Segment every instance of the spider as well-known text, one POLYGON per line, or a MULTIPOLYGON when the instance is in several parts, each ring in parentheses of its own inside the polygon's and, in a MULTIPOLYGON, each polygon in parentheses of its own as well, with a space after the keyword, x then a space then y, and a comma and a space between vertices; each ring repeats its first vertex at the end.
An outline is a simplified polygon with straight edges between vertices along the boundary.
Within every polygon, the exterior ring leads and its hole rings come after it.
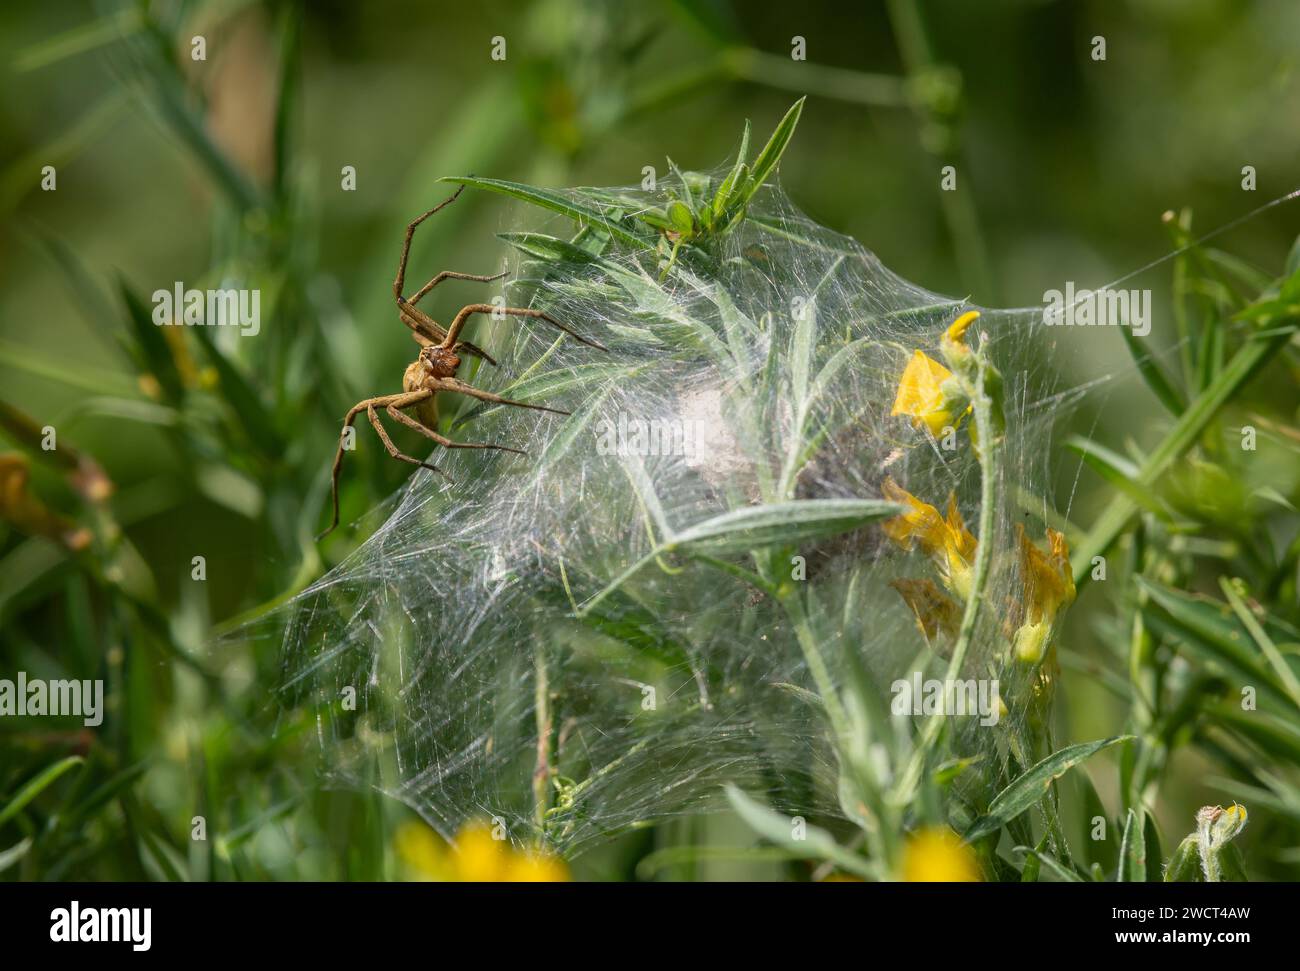
POLYGON ((607 351, 601 343, 583 337, 541 310, 496 306, 478 303, 466 305, 458 312, 446 330, 415 305, 437 285, 448 279, 490 283, 505 276, 508 270, 490 277, 442 270, 408 299, 403 296, 404 280, 413 234, 423 221, 457 199, 465 187, 461 186, 447 199, 414 220, 407 227, 393 289, 399 316, 421 348, 416 360, 405 369, 402 392, 366 398, 353 406, 345 417, 332 470, 332 522, 318 539, 331 533, 339 521, 338 485, 349 428, 360 413, 364 412, 391 457, 430 470, 451 480, 440 468, 401 452, 392 442, 376 411, 382 408, 390 418, 417 431, 445 448, 490 449, 525 454, 523 450, 499 444, 456 442, 435 431, 437 419, 436 395, 441 392, 454 392, 489 402, 566 415, 571 413, 560 409, 517 401, 478 389, 455 378, 464 353, 494 364, 498 363, 486 352, 458 336, 472 314, 498 314, 544 320, 584 344, 607 351), (415 417, 406 414, 407 409, 415 412, 415 417))

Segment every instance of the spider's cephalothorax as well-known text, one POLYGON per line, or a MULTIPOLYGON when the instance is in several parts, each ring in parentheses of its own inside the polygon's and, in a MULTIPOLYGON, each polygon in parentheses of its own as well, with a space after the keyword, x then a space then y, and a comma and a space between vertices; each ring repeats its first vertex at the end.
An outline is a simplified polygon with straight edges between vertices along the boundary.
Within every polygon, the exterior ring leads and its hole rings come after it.
POLYGON ((417 362, 408 369, 404 382, 405 390, 412 391, 423 386, 427 378, 445 378, 454 377, 461 362, 460 357, 451 350, 436 346, 426 346, 421 349, 417 362))
POLYGON ((519 449, 497 444, 455 442, 438 433, 433 426, 437 423, 436 395, 441 392, 455 392, 489 402, 567 415, 567 411, 512 400, 481 390, 455 378, 464 352, 494 365, 496 361, 475 345, 457 339, 471 314, 492 314, 545 320, 582 343, 604 350, 600 343, 582 337, 541 310, 474 304, 463 307, 445 330, 415 305, 445 278, 489 283, 506 275, 482 276, 443 270, 409 299, 403 296, 404 275, 414 230, 423 220, 458 198, 463 186, 447 200, 415 219, 407 228, 394 288, 399 317, 422 347, 417 360, 407 367, 403 379, 403 392, 366 399, 353 406, 346 415, 332 470, 333 519, 322 537, 336 528, 339 518, 338 481, 344 454, 349 446, 348 431, 358 414, 364 411, 391 457, 443 474, 437 467, 398 451, 386 432, 376 409, 382 409, 390 418, 415 430, 445 448, 493 449, 525 454, 519 449))

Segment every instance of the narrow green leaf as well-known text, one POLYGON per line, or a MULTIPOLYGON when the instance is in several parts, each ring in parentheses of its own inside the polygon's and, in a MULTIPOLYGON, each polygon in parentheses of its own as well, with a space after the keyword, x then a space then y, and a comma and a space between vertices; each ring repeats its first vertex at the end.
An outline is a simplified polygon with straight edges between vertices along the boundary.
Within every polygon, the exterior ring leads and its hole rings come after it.
POLYGON ((16 815, 43 791, 68 771, 84 763, 85 759, 80 756, 70 756, 48 766, 26 783, 0 811, 0 825, 4 824, 16 815))
POLYGON ((277 458, 283 453, 284 445, 276 427, 273 415, 263 403, 258 393, 231 359, 219 349, 206 328, 197 326, 194 331, 217 375, 220 394, 229 405, 245 435, 261 452, 264 457, 277 458))
POLYGON ((799 314, 791 338, 789 353, 792 397, 797 410, 802 413, 808 394, 811 363, 815 346, 815 314, 812 306, 803 306, 799 314))
POLYGON ((1146 867, 1145 820, 1143 811, 1132 808, 1127 811, 1121 844, 1119 866, 1116 878, 1117 882, 1145 882, 1147 873, 1146 867))
POLYGON ((1144 620, 1157 632, 1175 637, 1190 649, 1221 666, 1244 682, 1256 686, 1261 694, 1284 709, 1293 710, 1295 705, 1282 682, 1251 647, 1248 634, 1240 625, 1229 606, 1166 587, 1138 575, 1135 580, 1150 599, 1143 611, 1144 620))
POLYGON ((1145 814, 1144 838, 1146 854, 1146 869, 1145 878, 1146 882, 1160 882, 1162 878, 1162 869, 1163 853, 1154 815, 1150 814, 1145 814))
POLYGON ((499 233, 498 237, 528 255, 549 262, 559 263, 566 262, 582 264, 594 262, 596 258, 592 254, 573 243, 544 234, 527 232, 499 233))
POLYGON ((775 544, 790 545, 809 539, 846 532, 878 520, 900 515, 904 510, 896 504, 879 500, 855 499, 818 499, 774 503, 738 509, 701 522, 677 534, 668 548, 689 551, 727 552, 744 551, 775 544))
POLYGON ((127 312, 128 331, 134 339, 129 348, 140 369, 153 375, 158 381, 168 401, 175 404, 183 399, 185 392, 171 349, 164 336, 162 327, 153 322, 151 311, 144 302, 132 289, 124 278, 119 277, 118 284, 127 312))
POLYGON ((806 98, 798 99, 778 124, 771 137, 754 162, 752 178, 754 190, 760 187, 777 166, 796 129, 806 98))
POLYGON ((16 844, 0 852, 0 873, 17 863, 29 852, 33 844, 33 838, 29 836, 23 839, 16 844))
POLYGON ((1157 363, 1143 340, 1134 334, 1131 327, 1119 327, 1128 349, 1144 381, 1169 412, 1175 417, 1181 415, 1187 405, 1157 363))
POLYGON ((1300 682, 1273 641, 1246 604, 1229 579, 1223 576, 1220 580, 1220 585, 1239 620, 1249 633, 1264 656, 1277 675, 1285 690, 1298 709, 1300 709, 1300 682))
POLYGON ((628 566, 579 609, 582 616, 592 610, 642 568, 664 553, 675 551, 703 558, 720 553, 746 552, 758 547, 776 544, 793 544, 806 539, 849 531, 873 521, 902 514, 902 507, 878 500, 827 499, 795 501, 740 508, 706 520, 677 533, 628 566))
POLYGON ((12 64, 14 72, 25 72, 42 68, 66 59, 116 42, 139 31, 143 22, 143 8, 126 8, 53 35, 21 50, 14 58, 12 64))
POLYGON ((655 236, 638 232, 627 218, 612 218, 603 211, 576 201, 565 194, 552 190, 496 179, 467 177, 446 177, 439 180, 467 185, 502 194, 564 215, 584 226, 595 226, 626 243, 644 249, 654 249, 655 236))
POLYGON ((1122 735, 1066 747, 1047 757, 1025 772, 1000 792, 990 803, 987 813, 979 819, 965 836, 966 842, 973 842, 997 831, 1034 805, 1048 793, 1051 783, 1071 768, 1107 747, 1132 739, 1132 735, 1122 735))
POLYGON ((1075 435, 1066 440, 1065 447, 1081 457, 1086 464, 1141 508, 1168 522, 1173 518, 1171 512, 1156 496, 1154 490, 1138 485, 1135 481, 1139 471, 1136 465, 1117 453, 1089 439, 1075 435))
POLYGON ((1014 851, 1026 854, 1037 861, 1061 882, 1088 882, 1084 878, 1051 855, 1037 849, 1023 846, 1015 847, 1014 851))
MULTIPOLYGON (((1222 406, 1276 353, 1289 342, 1290 334, 1280 333, 1266 338, 1247 342, 1201 394, 1190 404, 1155 450, 1151 452, 1135 480, 1137 486, 1150 488, 1166 472, 1171 464, 1196 441, 1222 406)), ((1076 586, 1082 588, 1091 580, 1092 557, 1105 554, 1140 507, 1127 496, 1119 496, 1111 504, 1076 548, 1070 562, 1076 586)))
POLYGON ((726 787, 727 797, 736 813, 760 836, 802 858, 817 858, 829 861, 845 871, 869 880, 879 879, 880 874, 870 861, 840 846, 828 832, 818 827, 805 824, 804 839, 794 839, 794 826, 789 818, 761 804, 732 784, 726 787))
POLYGON ((288 4, 281 8, 279 63, 280 74, 273 131, 274 161, 275 159, 273 182, 275 197, 282 206, 287 204, 292 165, 292 127, 297 115, 297 107, 301 82, 300 72, 301 52, 301 9, 295 4, 288 4))

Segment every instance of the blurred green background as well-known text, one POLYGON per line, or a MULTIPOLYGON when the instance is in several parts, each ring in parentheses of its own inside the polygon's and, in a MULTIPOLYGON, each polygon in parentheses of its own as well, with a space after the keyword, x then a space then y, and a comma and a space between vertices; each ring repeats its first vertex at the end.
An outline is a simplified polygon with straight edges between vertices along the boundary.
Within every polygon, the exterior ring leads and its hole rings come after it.
MULTIPOLYGON (((1162 212, 1191 206, 1194 233, 1215 228, 1300 185, 1300 6, 1288 0, 1013 0, 819 4, 695 2, 434 4, 317 2, 16 3, 0 7, 0 211, 0 399, 100 465, 115 491, 104 501, 24 442, 23 418, 7 412, 6 445, 31 456, 29 492, 51 511, 92 529, 93 542, 82 550, 0 523, 0 673, 107 678, 110 710, 99 735, 8 719, 0 727, 0 794, 67 756, 85 757, 5 827, 1 850, 28 840, 3 877, 379 878, 402 875, 390 838, 407 811, 372 794, 317 791, 302 716, 276 710, 267 690, 278 674, 273 638, 252 645, 214 639, 231 622, 311 581, 358 541, 348 528, 317 549, 339 416, 359 397, 395 386, 413 348, 391 305, 391 284, 404 224, 447 194, 437 177, 471 172, 548 186, 638 184, 646 167, 713 168, 733 154, 745 118, 766 132, 798 95, 810 97, 780 173, 787 192, 815 220, 858 239, 906 279, 989 307, 1034 306, 1066 280, 1094 286, 1136 270, 1174 248, 1162 212), (182 335, 170 345, 139 316, 151 292, 177 282, 261 288, 262 334, 182 335), (190 818, 200 813, 217 839, 189 841, 190 818), (943 166, 956 167, 957 191, 940 191, 943 166), (1242 191, 1244 165, 1256 167, 1257 191, 1242 191), (356 167, 356 191, 341 189, 342 167, 356 167), (57 190, 41 191, 45 165, 57 169, 57 190), (206 557, 206 581, 190 579, 196 555, 206 557), (191 59, 192 37, 205 38, 206 60, 191 59), (506 59, 492 60, 493 37, 505 37, 506 59), (1097 36, 1106 38, 1106 60, 1092 59, 1097 36)), ((446 268, 483 273, 499 268, 513 211, 499 198, 470 192, 417 235, 409 280, 446 268)), ((1114 375, 1077 419, 1099 441, 1140 435, 1160 418, 1118 337, 1097 359, 1056 361, 1063 386, 1114 375)), ((630 877, 644 853, 735 826, 722 819, 676 824, 633 836, 578 862, 577 876, 630 877)), ((1280 205, 1215 241, 1272 276, 1280 272, 1300 221, 1294 208, 1280 205)), ((360 449, 344 482, 344 525, 378 507, 409 474, 377 449, 360 449)), ((1059 712, 1067 740, 1111 734, 1125 714, 1085 676, 1067 673, 1059 712)), ((1216 799, 1198 783, 1205 766, 1191 753, 1175 762, 1159 821, 1185 831, 1195 807, 1216 799)), ((1087 524, 1107 500, 1099 482, 1063 458, 1060 505, 1087 524)), ((1133 279, 1156 292, 1155 344, 1171 345, 1167 263, 1133 279)), ((660 870, 671 877, 779 876, 777 866, 705 864, 660 870)), ((1065 630, 1066 643, 1086 658, 1099 648, 1085 601, 1065 630)), ((443 316, 477 294, 473 285, 437 292, 431 312, 443 316)))

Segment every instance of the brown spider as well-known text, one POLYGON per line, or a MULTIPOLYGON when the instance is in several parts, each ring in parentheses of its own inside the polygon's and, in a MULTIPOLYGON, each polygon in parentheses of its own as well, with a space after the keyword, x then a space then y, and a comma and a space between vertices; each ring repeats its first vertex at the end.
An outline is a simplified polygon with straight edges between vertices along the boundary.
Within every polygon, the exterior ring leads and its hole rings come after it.
POLYGON ((607 351, 600 343, 585 338, 540 310, 477 304, 466 305, 458 312, 447 330, 414 305, 445 279, 490 282, 504 277, 507 273, 485 276, 448 271, 439 272, 409 300, 402 295, 404 276, 414 231, 425 219, 456 200, 465 186, 459 187, 451 197, 412 221, 407 228, 393 290, 401 321, 411 329, 413 338, 422 346, 417 359, 405 369, 402 393, 375 396, 358 402, 347 412, 332 470, 332 523, 317 539, 327 536, 339 523, 338 483, 344 455, 347 431, 363 410, 391 457, 447 476, 440 468, 398 451, 381 422, 376 409, 383 409, 389 417, 417 431, 445 448, 492 449, 527 454, 519 449, 497 444, 456 442, 435 432, 437 418, 436 393, 455 392, 489 402, 567 415, 567 411, 508 399, 474 387, 454 377, 462 361, 458 352, 475 356, 495 365, 496 361, 478 346, 457 339, 466 321, 472 314, 497 312, 504 315, 545 320, 584 344, 607 351), (407 409, 415 411, 414 418, 404 413, 407 409))

